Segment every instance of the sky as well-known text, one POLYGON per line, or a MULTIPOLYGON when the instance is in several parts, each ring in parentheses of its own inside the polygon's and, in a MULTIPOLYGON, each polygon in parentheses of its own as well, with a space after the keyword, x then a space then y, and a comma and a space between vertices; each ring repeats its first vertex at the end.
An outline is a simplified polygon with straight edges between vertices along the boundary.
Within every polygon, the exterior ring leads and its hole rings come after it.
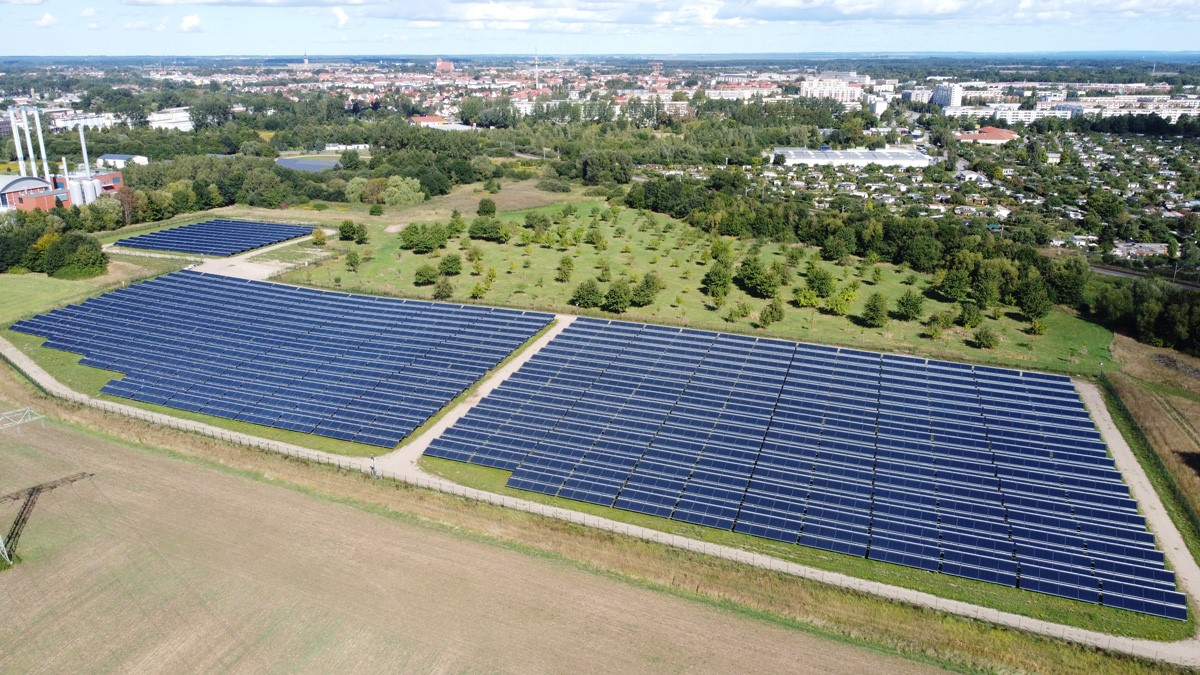
POLYGON ((0 0, 0 24, 5 27, 0 56, 153 55, 313 55, 420 54, 450 56, 457 54, 711 54, 836 52, 875 53, 933 52, 1200 51, 1200 0, 522 0, 518 1, 472 0, 111 0, 0 0))

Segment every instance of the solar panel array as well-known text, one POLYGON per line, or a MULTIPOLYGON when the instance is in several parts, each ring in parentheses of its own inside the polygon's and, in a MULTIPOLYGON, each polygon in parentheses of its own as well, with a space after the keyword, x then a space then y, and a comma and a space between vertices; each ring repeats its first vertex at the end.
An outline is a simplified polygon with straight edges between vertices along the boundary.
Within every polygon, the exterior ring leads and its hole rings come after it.
POLYGON ((221 219, 216 219, 117 240, 116 245, 124 247, 221 256, 228 256, 311 234, 313 228, 301 226, 262 222, 221 219))
POLYGON ((1186 620, 1186 602, 1078 395, 1065 377, 701 331, 580 318, 436 441, 426 454, 512 471, 511 487, 1156 615, 1186 620))
POLYGON ((15 324, 12 329, 46 338, 45 346, 85 355, 79 363, 124 373, 125 377, 106 384, 103 393, 220 417, 391 448, 546 325, 553 318, 547 314, 355 295, 184 271, 151 280, 15 324))

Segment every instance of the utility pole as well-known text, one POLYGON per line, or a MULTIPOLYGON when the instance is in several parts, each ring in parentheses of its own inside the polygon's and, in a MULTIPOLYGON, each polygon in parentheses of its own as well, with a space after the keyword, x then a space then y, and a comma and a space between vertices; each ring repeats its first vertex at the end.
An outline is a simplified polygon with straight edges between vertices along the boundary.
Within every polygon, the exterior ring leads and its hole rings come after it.
POLYGON ((7 564, 12 565, 18 542, 31 513, 41 493, 45 492, 92 477, 92 473, 82 472, 76 474, 21 490, 0 497, 0 503, 11 501, 25 500, 6 537, 0 539, 0 555, 7 564))

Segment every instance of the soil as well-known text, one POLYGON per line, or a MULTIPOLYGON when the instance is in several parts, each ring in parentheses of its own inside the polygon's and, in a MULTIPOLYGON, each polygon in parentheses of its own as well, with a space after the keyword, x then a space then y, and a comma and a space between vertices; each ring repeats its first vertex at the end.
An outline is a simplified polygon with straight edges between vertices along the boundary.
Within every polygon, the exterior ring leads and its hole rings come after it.
POLYGON ((96 477, 42 495, 20 544, 21 563, 0 574, 0 602, 7 610, 0 628, 0 671, 180 671, 221 670, 598 672, 660 671, 751 672, 925 672, 928 667, 593 573, 556 558, 533 555, 405 517, 388 517, 152 451, 87 435, 54 422, 0 431, 0 494, 80 471, 93 471, 96 477))

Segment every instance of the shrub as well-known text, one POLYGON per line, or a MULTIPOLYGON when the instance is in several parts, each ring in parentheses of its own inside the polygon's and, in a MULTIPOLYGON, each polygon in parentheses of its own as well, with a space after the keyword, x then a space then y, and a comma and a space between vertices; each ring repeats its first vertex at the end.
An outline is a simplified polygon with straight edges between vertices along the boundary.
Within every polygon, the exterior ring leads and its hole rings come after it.
POLYGON ((325 246, 327 242, 327 237, 325 231, 320 228, 315 228, 313 231, 311 241, 312 245, 317 246, 325 246))
POLYGON ((556 179, 546 178, 541 180, 536 184, 536 188, 543 191, 554 193, 568 193, 572 190, 570 184, 564 181, 556 179))
POLYGON ((991 349, 997 346, 999 342, 999 337, 996 332, 989 327, 985 326, 978 329, 974 334, 974 339, 976 346, 982 349, 991 349))
POLYGON ((354 251, 350 251, 346 256, 345 262, 347 270, 351 272, 357 272, 361 261, 359 254, 354 251))
POLYGON ((806 287, 810 289, 820 298, 826 298, 833 294, 835 287, 835 281, 832 273, 823 267, 811 260, 806 272, 806 287))
POLYGON ((443 277, 436 282, 433 293, 433 298, 439 300, 445 300, 451 298, 453 294, 453 286, 447 278, 443 277))
POLYGON ((900 297, 897 303, 897 313, 902 320, 909 321, 920 320, 923 312, 925 299, 922 294, 911 288, 910 288, 900 297))
POLYGON ((957 320, 957 323, 967 329, 975 328, 981 324, 984 318, 982 312, 978 306, 974 303, 962 302, 960 313, 957 320))
POLYGON ((633 291, 631 302, 633 306, 642 307, 649 305, 653 302, 658 293, 662 290, 663 284, 658 276, 655 272, 651 271, 645 274, 641 281, 633 291))
POLYGON ((796 287, 793 291, 793 300, 798 307, 817 307, 820 303, 820 298, 813 289, 805 287, 796 287))
POLYGON ((887 324, 888 318, 888 303, 885 297, 881 293, 875 292, 870 295, 867 300, 863 312, 862 319, 868 326, 876 328, 882 328, 887 324))
POLYGON ((417 268, 414 275, 414 285, 419 286, 427 286, 435 283, 439 276, 437 268, 430 264, 424 264, 417 268))
POLYGON ((368 232, 365 224, 360 223, 356 225, 355 232, 355 236, 354 240, 356 244, 366 244, 368 241, 368 232))
POLYGON ((382 216, 384 212, 383 206, 379 204, 373 204, 369 210, 369 216, 382 216))
POLYGON ((477 210, 477 216, 494 216, 496 212, 496 203, 490 198, 484 198, 480 200, 477 210))
POLYGON ((730 309, 725 318, 726 321, 731 323, 748 317, 752 312, 751 306, 745 302, 740 302, 730 308, 730 309))
POLYGON ((555 281, 564 283, 569 281, 573 270, 574 264, 573 259, 569 256, 563 256, 560 261, 556 271, 555 281))
POLYGON ((764 328, 783 319, 784 311, 783 302, 778 298, 777 297, 760 311, 758 322, 760 328, 764 328))
POLYGON ((400 247, 407 250, 411 250, 415 253, 429 253, 446 245, 449 235, 447 229, 439 224, 412 224, 405 227, 400 234, 400 247))
POLYGON ((439 262, 438 267, 438 271, 441 275, 449 277, 460 275, 462 267, 462 261, 459 255, 455 254, 450 254, 443 257, 439 262))
POLYGON ((356 235, 356 224, 351 220, 343 220, 338 229, 339 236, 339 240, 344 241, 353 241, 356 235))

